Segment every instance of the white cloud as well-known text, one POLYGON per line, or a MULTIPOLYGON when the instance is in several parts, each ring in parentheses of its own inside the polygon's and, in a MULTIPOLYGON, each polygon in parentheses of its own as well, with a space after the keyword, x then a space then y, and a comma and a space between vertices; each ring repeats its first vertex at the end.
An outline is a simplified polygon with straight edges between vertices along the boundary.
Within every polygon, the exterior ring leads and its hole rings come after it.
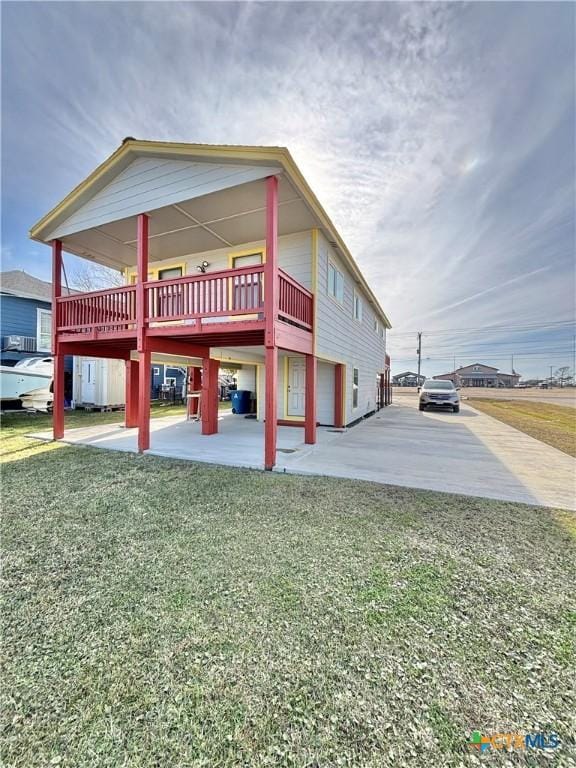
POLYGON ((567 4, 345 3, 137 3, 10 4, 4 15, 9 81, 5 87, 4 132, 11 149, 4 168, 14 206, 30 210, 30 224, 116 147, 124 136, 229 143, 279 144, 288 146, 362 267, 398 331, 420 327, 476 326, 487 319, 505 322, 569 317, 573 312, 573 123, 569 106, 574 87, 574 8, 567 4))

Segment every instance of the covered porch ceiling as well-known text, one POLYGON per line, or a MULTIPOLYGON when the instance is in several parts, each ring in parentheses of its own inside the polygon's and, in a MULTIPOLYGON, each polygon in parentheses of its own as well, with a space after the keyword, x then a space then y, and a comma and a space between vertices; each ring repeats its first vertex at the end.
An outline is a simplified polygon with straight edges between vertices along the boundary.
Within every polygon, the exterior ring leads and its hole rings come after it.
MULTIPOLYGON (((149 261, 169 260, 222 248, 235 248, 243 244, 264 239, 265 233, 265 203, 266 199, 265 180, 259 179, 223 190, 186 200, 149 211, 149 261)), ((118 269, 135 266, 137 250, 136 236, 137 228, 137 215, 125 218, 62 237, 63 246, 66 251, 101 264, 118 269)), ((279 235, 285 235, 310 229, 318 225, 317 219, 287 177, 279 174, 279 235)))

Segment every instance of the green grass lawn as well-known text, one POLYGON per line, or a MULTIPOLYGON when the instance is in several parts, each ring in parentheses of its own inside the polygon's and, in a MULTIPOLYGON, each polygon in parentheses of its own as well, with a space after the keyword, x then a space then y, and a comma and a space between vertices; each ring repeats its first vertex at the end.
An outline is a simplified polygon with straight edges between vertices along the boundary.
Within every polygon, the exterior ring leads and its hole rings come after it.
POLYGON ((476 398, 471 398, 469 402, 475 408, 499 420, 568 454, 576 457, 576 409, 570 407, 541 402, 531 402, 519 400, 504 400, 476 398))
MULTIPOLYGON (((3 767, 158 768, 273 766, 366 768, 489 765, 576 765, 576 754, 570 740, 575 732, 576 524, 569 512, 350 481, 265 473, 31 441, 24 433, 49 427, 48 418, 6 417, 3 428, 3 767), (551 761, 539 755, 470 754, 465 741, 475 731, 557 730, 563 743, 551 761)), ((117 414, 73 415, 68 424, 118 420, 117 414)))

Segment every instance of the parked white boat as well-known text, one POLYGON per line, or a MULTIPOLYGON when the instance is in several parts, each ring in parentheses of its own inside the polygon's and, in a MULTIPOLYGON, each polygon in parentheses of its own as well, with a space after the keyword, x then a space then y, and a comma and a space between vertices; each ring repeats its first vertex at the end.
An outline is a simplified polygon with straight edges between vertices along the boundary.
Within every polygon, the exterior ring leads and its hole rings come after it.
POLYGON ((48 388, 45 387, 33 390, 21 396, 21 399, 23 408, 27 410, 43 411, 47 411, 52 407, 53 399, 53 393, 48 388))
POLYGON ((53 376, 53 357, 32 357, 21 360, 14 366, 0 366, 0 397, 1 401, 18 400, 31 391, 40 389, 49 391, 53 376))

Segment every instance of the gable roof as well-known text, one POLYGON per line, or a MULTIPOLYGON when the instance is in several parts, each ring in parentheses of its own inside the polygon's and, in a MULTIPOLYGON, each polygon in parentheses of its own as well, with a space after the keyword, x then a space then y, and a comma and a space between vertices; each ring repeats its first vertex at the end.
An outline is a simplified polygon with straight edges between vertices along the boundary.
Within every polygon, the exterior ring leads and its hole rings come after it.
MULTIPOLYGON (((399 373, 394 375, 393 378, 400 378, 409 376, 414 377, 418 377, 419 374, 410 371, 406 371, 406 372, 399 373)), ((424 374, 420 374, 420 378, 425 378, 424 374)))
POLYGON ((52 288, 51 283, 41 280, 21 270, 11 270, 0 273, 0 292, 18 297, 43 301, 49 303, 52 301, 52 288))
POLYGON ((158 157, 170 160, 191 160, 234 164, 236 166, 248 165, 252 167, 262 166, 262 172, 269 174, 275 170, 287 177, 327 236, 331 246, 341 256, 355 278, 362 287, 386 326, 391 327, 387 317, 343 240, 297 166, 287 148, 280 147, 215 145, 150 141, 143 141, 127 138, 114 153, 99 166, 58 204, 35 224, 30 231, 30 238, 42 242, 49 242, 53 233, 78 210, 102 190, 137 158, 146 157, 158 157))
POLYGON ((458 373, 462 371, 469 371, 474 372, 474 367, 479 367, 483 369, 487 369, 496 372, 499 370, 498 368, 477 362, 472 364, 465 366, 456 369, 455 373, 458 373))

